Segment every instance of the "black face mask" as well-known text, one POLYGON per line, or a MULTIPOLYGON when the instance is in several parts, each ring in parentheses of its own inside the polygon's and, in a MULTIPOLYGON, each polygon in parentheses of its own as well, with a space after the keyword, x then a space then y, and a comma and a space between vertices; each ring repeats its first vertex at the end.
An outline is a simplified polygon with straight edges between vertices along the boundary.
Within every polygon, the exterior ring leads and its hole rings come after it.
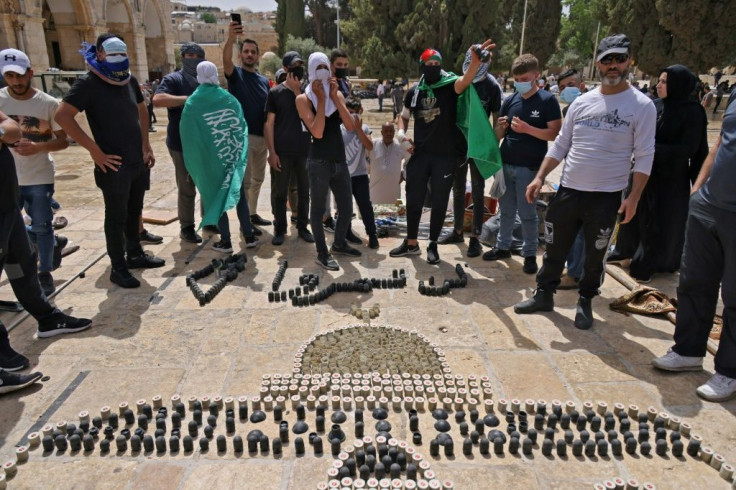
POLYGON ((432 85, 440 81, 441 77, 441 66, 423 66, 422 71, 425 81, 428 85, 432 85))
POLYGON ((293 76, 299 80, 302 80, 304 75, 304 69, 301 65, 296 67, 290 68, 289 71, 293 76))
POLYGON ((344 79, 348 77, 349 72, 348 68, 336 68, 335 70, 335 74, 336 78, 344 79))

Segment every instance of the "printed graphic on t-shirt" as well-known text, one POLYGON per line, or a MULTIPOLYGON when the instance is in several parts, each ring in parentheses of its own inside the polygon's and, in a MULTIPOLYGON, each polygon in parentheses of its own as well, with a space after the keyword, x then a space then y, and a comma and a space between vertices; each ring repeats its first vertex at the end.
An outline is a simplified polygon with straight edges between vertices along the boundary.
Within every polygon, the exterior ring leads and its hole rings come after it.
POLYGON ((54 135, 49 121, 30 116, 18 115, 7 115, 12 119, 16 121, 21 127, 22 137, 33 142, 45 142, 53 139, 54 135))
POLYGON ((633 118, 633 114, 620 115, 617 108, 612 111, 602 113, 586 115, 582 115, 573 122, 577 126, 584 126, 607 131, 615 131, 622 127, 630 128, 633 118))
POLYGON ((437 103, 437 99, 434 97, 427 97, 421 100, 422 107, 423 108, 417 111, 419 117, 423 119, 427 124, 431 123, 432 121, 440 115, 441 111, 439 107, 436 107, 437 103))

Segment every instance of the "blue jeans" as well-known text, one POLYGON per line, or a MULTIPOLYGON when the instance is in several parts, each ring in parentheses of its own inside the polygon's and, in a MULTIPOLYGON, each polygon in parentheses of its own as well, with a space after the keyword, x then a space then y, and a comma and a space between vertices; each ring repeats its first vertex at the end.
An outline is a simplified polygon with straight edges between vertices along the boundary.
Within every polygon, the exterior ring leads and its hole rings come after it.
POLYGON ((512 243, 512 236, 517 210, 521 221, 523 242, 522 253, 523 257, 536 257, 539 237, 539 228, 538 217, 535 203, 530 204, 525 200, 526 189, 536 175, 537 170, 519 166, 504 164, 503 168, 506 191, 499 200, 500 210, 500 228, 498 236, 498 248, 504 250, 510 250, 512 243))
POLYGON ((20 196, 20 205, 32 220, 32 224, 27 228, 31 242, 37 246, 40 259, 39 272, 51 272, 53 268, 53 254, 55 243, 54 232, 52 223, 53 219, 53 212, 51 206, 51 198, 54 192, 54 184, 40 184, 27 186, 19 186, 20 196))
POLYGON ((585 261, 585 243, 583 229, 581 228, 576 236, 575 240, 566 260, 567 262, 567 275, 579 280, 581 278, 585 261))
MULTIPOLYGON (((242 232, 247 237, 253 237, 253 232, 252 225, 250 219, 250 215, 248 203, 245 194, 245 186, 241 184, 240 195, 240 199, 236 207, 236 211, 242 232)), ((231 241, 231 234, 229 225, 229 221, 227 213, 223 213, 218 222, 218 227, 222 241, 231 241)))

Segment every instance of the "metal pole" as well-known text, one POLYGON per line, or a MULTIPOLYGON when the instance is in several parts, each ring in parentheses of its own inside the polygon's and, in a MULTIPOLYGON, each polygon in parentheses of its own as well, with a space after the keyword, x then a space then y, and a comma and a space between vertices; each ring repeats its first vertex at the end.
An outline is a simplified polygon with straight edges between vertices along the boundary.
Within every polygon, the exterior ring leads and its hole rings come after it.
POLYGON ((340 9, 339 0, 336 1, 337 13, 337 18, 336 22, 337 26, 337 48, 339 49, 341 44, 340 33, 340 9))
POLYGON ((600 29, 600 20, 598 23, 595 41, 593 48, 593 55, 591 65, 590 64, 589 76, 592 80, 594 77, 595 61, 599 35, 600 29))
POLYGON ((520 47, 519 55, 523 54, 524 41, 527 11, 528 0, 525 0, 524 4, 524 8, 523 19, 521 36, 520 47))

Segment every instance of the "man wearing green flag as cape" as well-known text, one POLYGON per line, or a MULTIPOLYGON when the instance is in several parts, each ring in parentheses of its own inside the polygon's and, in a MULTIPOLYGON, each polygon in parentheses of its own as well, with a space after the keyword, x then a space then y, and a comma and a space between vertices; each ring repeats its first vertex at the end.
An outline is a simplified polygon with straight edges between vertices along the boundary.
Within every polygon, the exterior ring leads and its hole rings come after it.
POLYGON ((413 154, 406 167, 407 221, 407 237, 400 246, 389 252, 392 257, 421 254, 417 241, 419 223, 428 182, 432 189, 432 204, 427 261, 431 264, 439 263, 440 259, 437 249, 437 240, 443 224, 456 165, 456 142, 460 138, 466 138, 468 145, 468 158, 472 158, 483 178, 488 178, 502 166, 496 139, 480 100, 471 85, 480 64, 479 52, 488 51, 496 46, 487 39, 481 46, 471 46, 471 60, 467 72, 461 77, 441 70, 441 54, 433 49, 426 49, 420 58, 422 74, 419 84, 408 92, 405 101, 405 108, 399 121, 398 137, 400 141, 408 140, 412 145, 410 150, 413 154), (414 141, 409 140, 405 134, 412 113, 415 120, 414 141))
POLYGON ((232 251, 227 211, 236 206, 247 247, 255 246, 256 241, 250 222, 247 200, 243 197, 242 184, 246 163, 248 140, 248 132, 241 105, 234 96, 220 87, 216 66, 210 62, 203 61, 197 67, 197 78, 200 85, 187 100, 182 115, 180 130, 185 163, 188 171, 200 192, 205 211, 200 226, 217 225, 221 236, 221 241, 213 245, 213 249, 227 253, 232 251))

